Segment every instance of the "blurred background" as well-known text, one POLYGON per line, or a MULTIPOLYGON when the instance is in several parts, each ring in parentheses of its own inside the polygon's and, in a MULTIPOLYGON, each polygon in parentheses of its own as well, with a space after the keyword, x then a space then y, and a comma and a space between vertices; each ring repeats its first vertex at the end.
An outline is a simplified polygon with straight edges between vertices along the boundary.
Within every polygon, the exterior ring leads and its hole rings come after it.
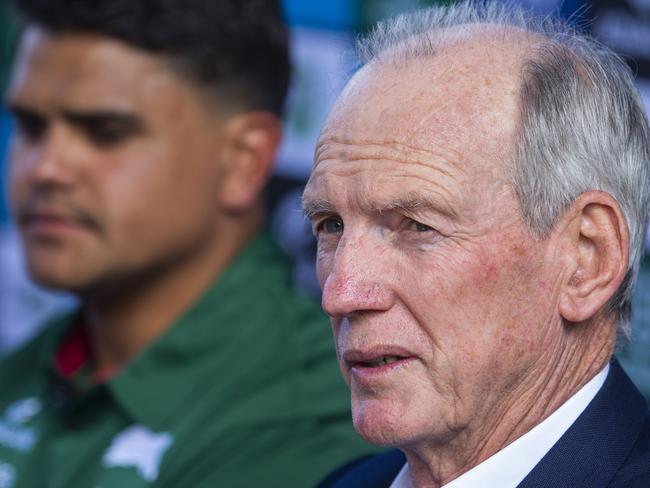
MULTIPOLYGON (((286 113, 285 140, 279 155, 274 179, 269 190, 272 229, 278 239, 297 260, 296 279, 307 292, 318 294, 313 268, 314 247, 309 228, 300 211, 299 198, 311 165, 313 149, 320 126, 336 96, 355 68, 354 39, 380 19, 424 5, 451 2, 442 0, 419 1, 415 0, 284 0, 286 15, 291 26, 294 65, 293 82, 286 113)), ((0 355, 5 354, 29 338, 48 317, 74 305, 74 299, 67 295, 39 289, 30 282, 25 273, 19 246, 10 219, 6 200, 7 170, 6 151, 12 122, 0 106, 0 355)), ((636 76, 646 107, 650 107, 650 0, 519 0, 523 4, 541 14, 556 11, 580 28, 588 31, 615 50, 629 62, 636 76)), ((647 248, 636 293, 633 315, 634 330, 632 341, 618 352, 625 368, 650 399, 650 248, 647 248)), ((4 93, 10 69, 17 28, 8 11, 5 0, 0 0, 0 89, 4 93)))

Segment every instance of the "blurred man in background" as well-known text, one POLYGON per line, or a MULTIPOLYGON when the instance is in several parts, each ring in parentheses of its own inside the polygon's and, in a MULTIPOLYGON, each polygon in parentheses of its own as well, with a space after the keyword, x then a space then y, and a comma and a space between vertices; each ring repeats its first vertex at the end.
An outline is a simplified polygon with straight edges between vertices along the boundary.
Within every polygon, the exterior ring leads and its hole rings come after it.
POLYGON ((329 331, 316 305, 293 290, 288 262, 264 230, 263 192, 281 136, 280 118, 289 76, 287 33, 278 3, 265 0, 121 1, 19 0, 15 3, 25 23, 6 101, 16 125, 10 151, 11 202, 32 277, 41 285, 75 292, 82 304, 78 312, 51 325, 39 337, 5 361, 0 369, 0 477, 4 486, 99 487, 170 486, 309 486, 337 463, 365 448, 349 424, 348 407, 331 350, 329 331))
POLYGON ((370 442, 400 449, 347 467, 323 484, 338 488, 467 488, 471 487, 526 488, 647 488, 650 484, 650 417, 645 400, 613 357, 617 336, 629 335, 632 294, 644 246, 650 191, 650 129, 629 68, 613 52, 558 21, 541 21, 509 3, 480 1, 424 10, 380 24, 361 47, 365 62, 341 95, 322 130, 311 177, 302 200, 318 241, 317 271, 323 291, 323 308, 330 315, 341 368, 350 387, 355 428, 370 442))

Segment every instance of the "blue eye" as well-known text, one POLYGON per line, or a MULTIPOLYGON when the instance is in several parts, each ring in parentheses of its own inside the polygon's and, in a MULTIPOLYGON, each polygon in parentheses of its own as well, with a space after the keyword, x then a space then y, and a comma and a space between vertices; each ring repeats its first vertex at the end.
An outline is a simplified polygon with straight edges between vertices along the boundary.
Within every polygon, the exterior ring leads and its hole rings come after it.
POLYGON ((403 223, 404 227, 403 228, 409 231, 419 233, 434 231, 434 228, 422 223, 412 219, 406 219, 406 222, 403 223))
POLYGON ((322 231, 328 234, 341 233, 344 227, 342 220, 340 218, 332 217, 323 220, 319 225, 317 230, 322 231))
POLYGON ((414 221, 413 224, 413 229, 417 232, 426 232, 431 231, 434 229, 431 227, 416 221, 414 221))

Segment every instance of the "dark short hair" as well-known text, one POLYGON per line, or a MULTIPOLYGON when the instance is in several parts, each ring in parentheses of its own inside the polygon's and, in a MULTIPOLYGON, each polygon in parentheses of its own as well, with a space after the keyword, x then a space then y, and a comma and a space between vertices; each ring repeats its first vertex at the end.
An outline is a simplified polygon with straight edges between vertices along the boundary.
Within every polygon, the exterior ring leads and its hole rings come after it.
POLYGON ((36 24, 56 34, 75 32, 105 35, 122 41, 131 46, 166 57, 184 76, 202 85, 217 96, 233 99, 248 110, 263 110, 281 114, 288 86, 290 70, 288 34, 279 0, 13 0, 13 4, 26 22, 36 24))

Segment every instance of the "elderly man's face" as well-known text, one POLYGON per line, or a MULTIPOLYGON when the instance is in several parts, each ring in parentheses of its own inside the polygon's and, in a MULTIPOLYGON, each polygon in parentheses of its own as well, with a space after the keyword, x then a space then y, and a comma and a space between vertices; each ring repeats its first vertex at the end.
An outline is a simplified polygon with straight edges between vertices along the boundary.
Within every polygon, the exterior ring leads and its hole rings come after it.
POLYGON ((15 128, 11 156, 12 202, 32 273, 43 284, 81 291, 92 290, 107 284, 149 276, 157 269, 165 269, 199 254, 209 252, 214 226, 220 171, 219 160, 222 123, 212 116, 192 86, 175 74, 163 60, 109 38, 86 35, 53 35, 32 27, 24 35, 7 101, 15 116, 15 128))
POLYGON ((422 441, 446 444, 470 431, 487 431, 512 399, 534 383, 539 358, 544 355, 553 336, 554 266, 546 241, 533 240, 522 221, 516 199, 507 180, 506 168, 513 146, 517 116, 517 83, 515 70, 480 48, 473 51, 440 57, 424 67, 420 60, 398 67, 383 65, 365 67, 351 82, 331 114, 319 141, 313 173, 304 194, 304 205, 318 239, 317 272, 323 291, 323 307, 330 316, 341 368, 352 394, 353 418, 357 430, 371 442, 404 447, 422 441))

